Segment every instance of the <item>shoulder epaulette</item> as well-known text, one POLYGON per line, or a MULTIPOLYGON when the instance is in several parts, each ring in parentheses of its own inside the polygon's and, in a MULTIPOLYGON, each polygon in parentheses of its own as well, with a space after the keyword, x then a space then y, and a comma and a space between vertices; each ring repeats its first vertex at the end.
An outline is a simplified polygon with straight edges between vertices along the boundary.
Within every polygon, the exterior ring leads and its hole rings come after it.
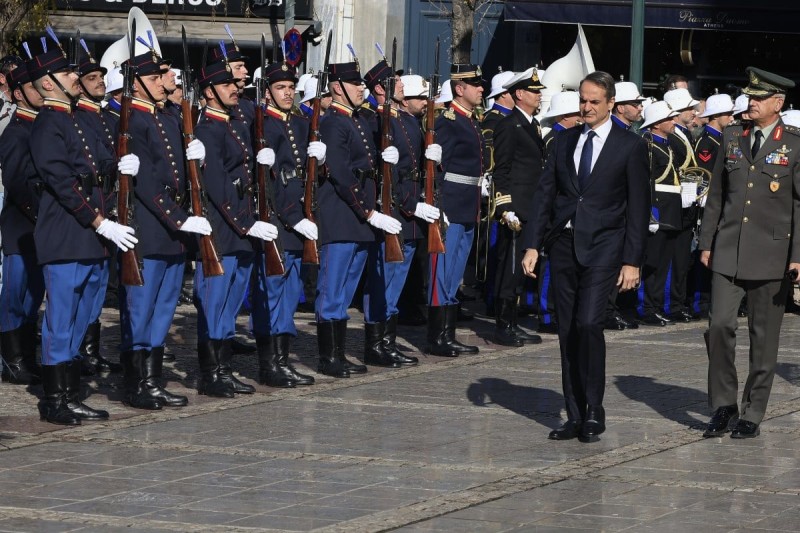
POLYGON ((786 133, 790 133, 797 136, 800 136, 800 128, 797 127, 784 124, 784 130, 786 133))
POLYGON ((456 116, 455 112, 451 109, 446 109, 442 114, 443 117, 449 120, 454 121, 456 120, 456 116))

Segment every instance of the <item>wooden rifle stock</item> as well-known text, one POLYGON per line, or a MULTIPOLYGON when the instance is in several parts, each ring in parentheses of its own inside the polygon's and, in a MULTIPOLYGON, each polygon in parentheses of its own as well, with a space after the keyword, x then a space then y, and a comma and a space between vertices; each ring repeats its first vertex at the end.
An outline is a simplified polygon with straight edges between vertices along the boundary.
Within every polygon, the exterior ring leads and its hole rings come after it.
MULTIPOLYGON (((256 163, 257 168, 258 202, 258 214, 261 221, 269 223, 271 207, 269 200, 268 187, 271 185, 267 183, 268 178, 266 165, 256 163)), ((267 276, 283 275, 285 272, 285 267, 278 239, 271 241, 263 241, 263 246, 265 255, 266 271, 267 276)), ((264 112, 259 102, 256 106, 255 128, 256 142, 256 152, 267 147, 266 140, 264 136, 264 112)))
MULTIPOLYGON (((224 274, 224 269, 216 250, 211 235, 199 235, 199 245, 204 277, 218 276, 224 274)), ((192 211, 195 216, 203 216, 204 212, 200 179, 200 171, 197 160, 189 160, 187 164, 187 176, 189 183, 192 211)), ((194 138, 191 102, 185 98, 181 101, 184 144, 185 149, 194 138)))
MULTIPOLYGON (((442 212, 439 219, 430 223, 428 229, 428 253, 445 253, 445 245, 442 236, 442 231, 441 224, 443 223, 444 213, 442 212)), ((435 205, 435 162, 431 160, 426 160, 425 173, 426 171, 425 184, 425 202, 430 205, 435 205)), ((434 129, 435 121, 435 100, 429 97, 426 112, 426 120, 425 149, 435 142, 435 133, 434 129)))
MULTIPOLYGON (((383 162, 381 170, 382 177, 381 198, 381 209, 383 214, 391 217, 393 200, 392 189, 392 177, 393 165, 389 163, 383 162)), ((399 235, 385 232, 385 242, 384 261, 388 263, 399 263, 404 261, 404 255, 399 235)), ((391 106, 389 100, 383 105, 382 114, 382 134, 381 149, 382 151, 389 147, 391 143, 391 106)))
MULTIPOLYGON (((127 286, 143 286, 144 282, 137 253, 134 246, 124 252, 120 252, 119 256, 120 272, 120 282, 127 286)), ((118 180, 117 213, 117 219, 118 223, 126 226, 130 225, 132 208, 131 203, 131 175, 119 173, 118 180)), ((130 95, 124 95, 121 104, 119 131, 117 146, 117 153, 118 159, 128 154, 128 131, 131 99, 130 95)))
MULTIPOLYGON (((304 198, 303 205, 304 217, 310 221, 316 224, 315 215, 318 172, 318 160, 314 157, 307 157, 306 178, 304 189, 304 198)), ((309 239, 305 239, 303 245, 302 264, 306 264, 319 265, 319 257, 318 244, 316 240, 309 239)), ((313 111, 310 124, 309 143, 319 141, 319 123, 321 111, 321 99, 318 95, 313 102, 313 111)))

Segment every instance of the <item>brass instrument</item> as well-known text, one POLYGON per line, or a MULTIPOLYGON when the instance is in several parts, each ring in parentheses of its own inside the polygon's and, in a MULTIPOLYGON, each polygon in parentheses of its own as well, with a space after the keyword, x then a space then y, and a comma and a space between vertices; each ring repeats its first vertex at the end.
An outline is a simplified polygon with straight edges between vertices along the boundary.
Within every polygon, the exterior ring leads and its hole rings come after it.
POLYGON ((697 194, 696 199, 699 201, 708 194, 709 190, 710 182, 712 175, 711 171, 702 167, 696 166, 690 166, 680 171, 680 179, 681 183, 697 183, 697 194))
POLYGON ((489 196, 487 200, 487 208, 485 216, 480 218, 478 222, 477 235, 475 270, 475 277, 478 282, 487 282, 491 230, 492 224, 496 210, 496 196, 493 182, 489 182, 489 196))

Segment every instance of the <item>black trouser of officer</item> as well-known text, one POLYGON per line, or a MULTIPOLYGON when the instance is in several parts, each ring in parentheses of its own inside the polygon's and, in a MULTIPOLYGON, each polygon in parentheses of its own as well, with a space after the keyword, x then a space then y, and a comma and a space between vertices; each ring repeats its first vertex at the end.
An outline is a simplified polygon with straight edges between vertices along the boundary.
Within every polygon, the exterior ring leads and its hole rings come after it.
POLYGON ((693 230, 691 226, 678 232, 675 241, 675 245, 672 256, 672 275, 670 291, 670 313, 674 314, 679 312, 688 310, 687 303, 687 295, 688 275, 691 264, 691 248, 693 237, 693 230))
POLYGON ((660 229, 655 233, 648 236, 646 246, 646 259, 642 276, 645 288, 644 303, 644 314, 649 315, 655 313, 663 314, 664 312, 666 282, 671 262, 673 258, 678 237, 681 232, 673 230, 660 229))
POLYGON ((517 301, 518 296, 523 292, 525 278, 521 263, 524 252, 523 240, 520 236, 521 232, 515 232, 502 223, 498 227, 496 248, 497 266, 495 274, 494 286, 495 300, 517 301))

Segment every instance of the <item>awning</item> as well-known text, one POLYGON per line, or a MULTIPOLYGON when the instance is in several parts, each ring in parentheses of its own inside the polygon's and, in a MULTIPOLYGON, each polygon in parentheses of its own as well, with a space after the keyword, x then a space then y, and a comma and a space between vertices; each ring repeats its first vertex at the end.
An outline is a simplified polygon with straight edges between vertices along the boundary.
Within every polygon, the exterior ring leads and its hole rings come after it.
MULTIPOLYGON (((715 30, 784 33, 800 33, 800 2, 784 0, 661 0, 645 2, 645 27, 654 28, 715 30)), ((563 23, 576 23, 605 26, 631 26, 632 0, 510 0, 505 3, 504 16, 505 21, 517 21, 563 23)))
MULTIPOLYGON (((193 44, 201 44, 207 41, 213 44, 221 40, 230 40, 224 28, 225 24, 229 25, 239 46, 259 46, 262 32, 266 35, 268 48, 272 43, 268 19, 262 18, 220 17, 206 17, 170 15, 164 25, 163 16, 150 13, 148 17, 161 44, 179 44, 181 39, 181 25, 185 25, 188 40, 193 44)), ((90 41, 97 40, 116 40, 127 31, 127 12, 106 13, 69 11, 53 13, 48 20, 59 35, 70 35, 75 34, 76 29, 80 29, 82 37, 90 41)), ((302 23, 298 22, 295 27, 302 32, 307 28, 309 22, 302 23)), ((281 32, 283 33, 283 21, 279 20, 281 32)))

